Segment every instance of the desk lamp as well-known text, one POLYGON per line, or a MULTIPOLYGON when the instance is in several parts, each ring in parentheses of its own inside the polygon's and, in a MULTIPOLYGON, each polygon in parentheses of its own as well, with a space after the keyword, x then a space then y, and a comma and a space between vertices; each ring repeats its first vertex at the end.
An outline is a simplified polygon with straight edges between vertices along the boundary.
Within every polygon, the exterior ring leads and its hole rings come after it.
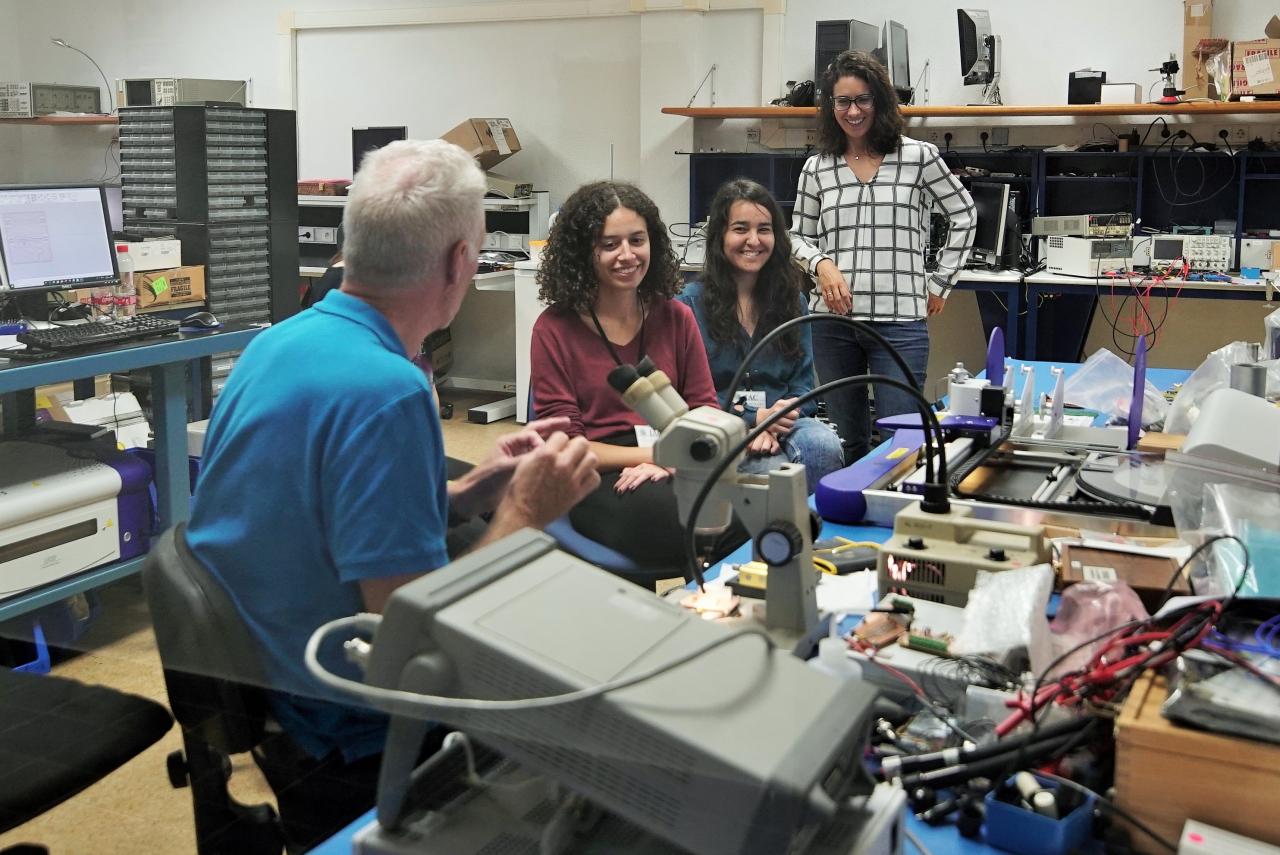
MULTIPOLYGON (((51 38, 52 43, 60 47, 69 49, 81 54, 93 64, 102 78, 105 86, 105 94, 109 104, 111 101, 113 89, 98 63, 93 58, 83 51, 68 43, 64 39, 58 38, 51 38)), ((103 112, 106 114, 114 114, 116 109, 112 108, 103 112)))

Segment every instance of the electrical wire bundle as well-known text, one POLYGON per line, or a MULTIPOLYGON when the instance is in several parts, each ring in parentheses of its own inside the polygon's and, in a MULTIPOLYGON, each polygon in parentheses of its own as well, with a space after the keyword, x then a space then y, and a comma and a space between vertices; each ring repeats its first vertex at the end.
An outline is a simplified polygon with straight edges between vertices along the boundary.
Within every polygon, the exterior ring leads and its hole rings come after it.
MULTIPOLYGON (((1280 657, 1280 614, 1259 623, 1249 643, 1231 639, 1217 629, 1220 620, 1230 611, 1249 573, 1250 559, 1246 545, 1233 535, 1221 535, 1202 542, 1173 574, 1160 600, 1167 601, 1174 584, 1199 555, 1222 541, 1233 541, 1243 554, 1243 568, 1234 590, 1224 597, 1198 601, 1158 616, 1129 621, 1077 645, 1056 658, 1039 676, 1032 687, 1009 703, 1015 710, 995 727, 995 740, 984 744, 966 744, 923 754, 884 757, 881 767, 883 779, 898 781, 909 793, 961 786, 976 779, 1003 780, 1018 770, 1050 764, 1109 732, 1109 714, 1145 672, 1170 663, 1187 650, 1198 649, 1219 656, 1280 691, 1280 679, 1256 667, 1244 654, 1280 657), (1083 666, 1051 677, 1063 662, 1094 643, 1099 645, 1083 666), (1053 706, 1085 712, 1048 725, 1041 724, 1046 710, 1053 706), (1018 725, 1030 722, 1028 732, 1010 735, 1018 725)), ((1098 798, 1098 805, 1121 817, 1171 851, 1176 847, 1108 800, 1073 781, 1039 769, 1039 773, 1098 798)), ((918 689, 917 695, 928 701, 925 691, 905 674, 900 675, 918 689)))

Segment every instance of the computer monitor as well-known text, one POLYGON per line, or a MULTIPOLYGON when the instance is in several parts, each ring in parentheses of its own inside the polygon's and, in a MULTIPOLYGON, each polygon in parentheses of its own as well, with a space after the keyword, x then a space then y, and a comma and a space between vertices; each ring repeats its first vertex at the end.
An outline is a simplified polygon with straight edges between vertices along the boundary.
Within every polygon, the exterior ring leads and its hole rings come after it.
POLYGON ((981 9, 957 9, 961 66, 961 71, 965 85, 989 84, 993 82, 995 73, 994 60, 992 44, 993 36, 989 12, 981 9))
POLYGON ((847 50, 856 50, 873 54, 878 52, 880 44, 880 30, 875 25, 855 19, 848 20, 829 20, 816 22, 815 35, 815 66, 814 77, 815 83, 821 85, 822 75, 833 60, 841 53, 847 50))
POLYGON ((113 234, 124 232, 122 190, 119 185, 108 185, 104 188, 106 195, 110 226, 113 234))
POLYGON ((899 94, 899 99, 905 103, 910 100, 911 85, 908 44, 908 35, 906 27, 897 21, 890 20, 884 25, 883 42, 883 62, 888 70, 892 84, 899 94))
POLYGON ((973 182, 968 189, 977 209, 977 217, 974 242, 970 265, 998 268, 1004 243, 1009 204, 1009 185, 1004 183, 982 182, 973 182))
POLYGON ((352 128, 353 176, 357 173, 364 156, 369 152, 385 146, 391 142, 407 139, 407 126, 389 126, 385 127, 352 128))
POLYGON ((9 297, 42 292, 117 284, 118 280, 117 260, 111 230, 105 189, 100 185, 64 185, 18 186, 0 186, 0 288, 9 297))

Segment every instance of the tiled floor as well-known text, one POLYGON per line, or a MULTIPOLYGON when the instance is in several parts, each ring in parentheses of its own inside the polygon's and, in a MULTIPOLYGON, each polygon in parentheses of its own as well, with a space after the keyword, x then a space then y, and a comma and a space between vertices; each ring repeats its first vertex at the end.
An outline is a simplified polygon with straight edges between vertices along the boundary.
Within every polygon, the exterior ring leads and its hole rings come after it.
MULTIPOLYGON (((0 836, 0 851, 22 842, 44 844, 53 855, 164 853, 187 855, 196 851, 189 789, 175 790, 169 786, 164 758, 182 745, 176 725, 163 739, 96 784, 31 821, 0 836)), ((100 590, 101 611, 85 635, 73 644, 79 653, 60 660, 53 673, 87 682, 100 684, 167 703, 163 679, 139 578, 132 577, 100 590)), ((447 453, 460 459, 476 461, 485 455, 496 437, 519 427, 510 419, 489 425, 468 424, 465 411, 476 399, 447 395, 455 404, 455 417, 443 423, 447 453)), ((245 802, 259 803, 272 797, 251 759, 244 756, 232 776, 232 792, 245 802)))

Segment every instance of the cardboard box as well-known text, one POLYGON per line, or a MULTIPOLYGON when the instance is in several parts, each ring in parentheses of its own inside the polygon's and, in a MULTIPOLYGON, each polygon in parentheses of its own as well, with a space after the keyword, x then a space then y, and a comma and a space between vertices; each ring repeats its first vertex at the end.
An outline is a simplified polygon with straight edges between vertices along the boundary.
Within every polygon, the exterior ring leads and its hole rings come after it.
POLYGON ((477 160, 482 169, 488 170, 522 148, 510 120, 505 118, 471 118, 461 123, 442 135, 442 139, 455 144, 472 154, 477 160))
MULTIPOLYGON (((1160 709, 1168 694, 1164 680, 1147 674, 1134 685, 1116 723, 1116 799, 1118 804, 1170 840, 1179 839, 1184 820, 1193 819, 1273 844, 1280 844, 1280 755, 1280 746, 1182 727, 1163 717, 1160 709)), ((1143 834, 1134 832, 1132 839, 1141 852, 1160 853, 1165 852, 1143 834)))
POLYGON ((1209 98, 1207 82, 1197 80, 1196 70, 1197 62, 1194 53, 1200 40, 1211 38, 1213 4, 1213 0, 1184 0, 1183 47, 1181 64, 1182 74, 1182 89, 1186 90, 1185 98, 1209 98))
POLYGON ((135 285, 137 293, 139 310, 144 311, 152 307, 174 304, 201 303, 205 302, 205 271, 203 266, 185 266, 173 269, 135 273, 135 285))
POLYGON ((1232 49, 1232 66, 1231 95, 1233 99, 1243 96, 1272 95, 1280 94, 1280 16, 1273 15, 1264 30, 1267 38, 1234 42, 1232 49))

